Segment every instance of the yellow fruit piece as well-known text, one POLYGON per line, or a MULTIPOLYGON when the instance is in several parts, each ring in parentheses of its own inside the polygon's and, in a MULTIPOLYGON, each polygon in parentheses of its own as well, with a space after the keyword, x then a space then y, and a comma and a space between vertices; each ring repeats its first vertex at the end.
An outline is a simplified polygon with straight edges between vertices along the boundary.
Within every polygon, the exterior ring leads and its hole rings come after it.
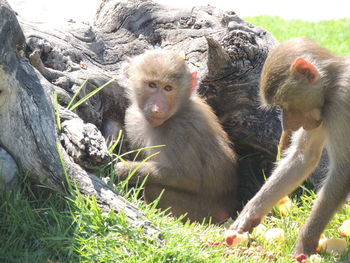
POLYGON ((339 232, 343 237, 350 236, 350 219, 344 221, 339 229, 339 232))
POLYGON ((240 245, 245 246, 247 245, 249 240, 248 233, 249 232, 239 233, 234 230, 226 230, 225 235, 225 240, 226 244, 234 246, 236 246, 240 245))
POLYGON ((267 230, 267 227, 262 224, 259 224, 259 225, 255 227, 252 233, 255 236, 263 236, 267 230))
POLYGON ((291 199, 287 196, 284 196, 284 197, 280 199, 277 203, 277 205, 283 205, 287 203, 291 203, 291 199))
POLYGON ((322 261, 322 260, 321 256, 317 254, 315 254, 311 255, 308 259, 308 262, 313 263, 321 263, 322 261))
POLYGON ((346 252, 347 250, 347 244, 345 240, 340 238, 321 238, 319 241, 318 248, 317 246, 317 251, 324 251, 328 253, 337 254, 342 254, 346 252))
POLYGON ((273 228, 269 229, 265 232, 264 237, 267 242, 282 242, 286 239, 285 238, 284 230, 279 228, 273 228))
POLYGON ((277 208, 282 216, 286 216, 288 213, 292 208, 293 204, 291 200, 288 196, 286 196, 281 199, 280 199, 276 205, 277 208))

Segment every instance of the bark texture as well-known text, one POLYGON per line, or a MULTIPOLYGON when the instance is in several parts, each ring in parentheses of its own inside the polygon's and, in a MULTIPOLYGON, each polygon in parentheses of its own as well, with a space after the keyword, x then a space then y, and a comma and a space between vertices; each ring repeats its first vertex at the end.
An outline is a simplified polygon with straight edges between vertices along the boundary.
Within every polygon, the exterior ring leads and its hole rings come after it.
POLYGON ((22 171, 29 171, 36 181, 63 191, 67 185, 66 173, 72 185, 76 184, 81 193, 85 195, 94 195, 102 208, 125 212, 127 218, 137 226, 143 227, 148 235, 157 236, 158 230, 152 226, 136 208, 117 193, 92 172, 105 165, 110 159, 104 138, 95 125, 85 122, 74 113, 68 111, 62 107, 58 107, 62 123, 62 130, 58 130, 55 115, 55 106, 53 102, 53 91, 58 90, 64 99, 71 96, 63 89, 53 84, 36 69, 30 61, 36 50, 26 57, 27 51, 26 39, 14 13, 5 1, 1 0, 0 5, 0 56, 0 146, 15 159, 22 171))
POLYGON ((106 165, 110 160, 105 141, 101 134, 123 126, 125 109, 129 105, 120 81, 114 81, 71 113, 65 108, 84 80, 89 80, 78 96, 80 98, 118 75, 123 61, 128 57, 143 53, 145 49, 158 48, 170 49, 185 53, 187 61, 193 71, 197 71, 200 79, 198 92, 213 108, 233 143, 240 158, 240 187, 243 201, 251 197, 263 181, 263 171, 268 174, 276 155, 276 148, 281 130, 279 114, 276 110, 265 111, 259 108, 258 89, 259 76, 266 57, 277 41, 267 32, 244 21, 233 12, 224 12, 214 7, 195 7, 190 10, 179 10, 160 5, 148 0, 119 1, 115 0, 103 1, 92 25, 68 23, 59 28, 17 19, 14 13, 4 0, 0 0, 0 43, 4 43, 0 48, 0 144, 16 161, 22 170, 28 170, 35 174, 37 180, 57 188, 62 188, 65 177, 57 147, 61 153, 69 179, 76 182, 82 193, 96 196, 101 205, 118 210, 123 209, 132 220, 144 221, 143 216, 130 204, 94 175, 94 171, 106 165), (55 116, 55 108, 52 97, 57 91, 62 128, 58 131, 55 116))

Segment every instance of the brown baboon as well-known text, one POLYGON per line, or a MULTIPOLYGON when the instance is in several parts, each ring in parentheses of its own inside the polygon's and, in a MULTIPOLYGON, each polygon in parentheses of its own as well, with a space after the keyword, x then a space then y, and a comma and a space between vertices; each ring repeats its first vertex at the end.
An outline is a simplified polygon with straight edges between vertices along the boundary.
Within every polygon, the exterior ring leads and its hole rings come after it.
MULTIPOLYGON (((161 148, 145 150, 148 156, 160 150, 160 153, 141 165, 132 179, 132 183, 142 180, 148 176, 144 191, 145 202, 152 202, 164 191, 157 206, 163 209, 170 208, 171 213, 176 217, 186 213, 188 219, 199 221, 211 217, 212 222, 220 222, 231 216, 235 212, 236 188, 237 183, 236 168, 236 158, 227 135, 209 106, 195 93, 196 81, 196 74, 190 72, 183 57, 176 53, 159 49, 146 52, 129 60, 125 68, 126 86, 131 105, 127 110, 125 120, 125 127, 127 136, 131 144, 137 148, 148 146, 165 145, 161 148)), ((141 162, 131 162, 125 163, 119 162, 116 167, 117 174, 122 178, 127 178, 129 171, 139 166, 141 162)))
POLYGON ((262 100, 265 105, 278 105, 283 111, 283 128, 286 132, 286 137, 290 131, 297 131, 293 134, 291 145, 287 150, 285 156, 278 164, 271 176, 252 200, 249 201, 231 228, 240 232, 249 231, 260 222, 263 216, 267 214, 278 200, 292 191, 309 176, 318 163, 325 144, 330 158, 330 167, 329 172, 314 204, 310 215, 299 234, 295 250, 295 254, 304 253, 309 255, 315 253, 319 238, 324 229, 336 211, 346 198, 350 190, 350 144, 348 138, 350 131, 350 58, 333 56, 329 51, 309 39, 299 38, 281 43, 269 56, 265 62, 261 76, 260 88, 262 100))

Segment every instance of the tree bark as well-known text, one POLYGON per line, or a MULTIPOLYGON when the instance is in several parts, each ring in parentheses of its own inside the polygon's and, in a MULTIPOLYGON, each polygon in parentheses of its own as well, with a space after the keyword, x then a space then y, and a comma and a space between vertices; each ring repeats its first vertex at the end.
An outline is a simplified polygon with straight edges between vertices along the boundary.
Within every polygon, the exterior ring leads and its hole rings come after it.
POLYGON ((254 180, 263 181, 263 171, 269 172, 276 155, 276 148, 281 130, 279 115, 276 110, 265 111, 259 108, 258 90, 259 76, 268 52, 277 44, 268 32, 244 21, 233 12, 224 12, 213 7, 195 7, 190 10, 173 9, 145 0, 119 1, 115 0, 103 1, 97 12, 93 25, 68 23, 57 28, 22 20, 19 24, 14 13, 4 0, 0 0, 0 43, 4 43, 0 48, 0 145, 15 158, 21 169, 31 171, 36 180, 62 190, 66 180, 59 153, 61 153, 69 179, 76 182, 81 193, 95 196, 101 205, 118 210, 123 209, 132 220, 145 220, 137 210, 92 173, 110 161, 105 142, 100 132, 108 129, 110 123, 123 125, 125 110, 128 104, 120 81, 113 82, 76 109, 73 114, 64 109, 85 79, 89 80, 78 96, 80 98, 119 74, 122 62, 128 57, 143 53, 145 49, 158 48, 170 49, 185 53, 187 61, 193 71, 197 71, 200 79, 198 91, 214 109, 240 157, 240 182, 243 199, 250 198, 259 186, 254 180), (57 91, 62 127, 58 132, 52 93, 57 91))
POLYGON ((14 13, 4 0, 0 0, 0 42, 4 43, 0 47, 0 144, 17 162, 22 170, 30 172, 36 181, 62 191, 67 187, 66 174, 72 186, 77 185, 79 191, 85 195, 94 195, 102 208, 123 211, 129 220, 138 226, 143 227, 147 235, 155 236, 159 232, 145 218, 143 214, 94 174, 90 171, 107 164, 109 157, 105 141, 95 125, 85 123, 75 114, 59 106, 62 125, 62 131, 58 131, 55 116, 55 107, 53 101, 53 92, 59 89, 66 97, 67 93, 52 84, 30 64, 26 56, 26 39, 14 13))

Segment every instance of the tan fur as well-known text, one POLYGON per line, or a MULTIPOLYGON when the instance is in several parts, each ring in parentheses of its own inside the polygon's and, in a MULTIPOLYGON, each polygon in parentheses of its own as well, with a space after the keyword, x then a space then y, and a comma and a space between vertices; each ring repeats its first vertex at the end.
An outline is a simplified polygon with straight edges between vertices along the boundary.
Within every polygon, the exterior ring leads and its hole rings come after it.
POLYGON ((261 96, 265 104, 276 104, 285 107, 298 105, 301 116, 310 108, 319 107, 321 102, 322 123, 316 128, 308 130, 301 128, 293 135, 291 145, 285 153, 285 157, 280 161, 270 177, 253 199, 249 201, 231 228, 240 231, 249 231, 260 222, 263 216, 267 214, 278 200, 292 191, 309 176, 319 161, 323 148, 325 144, 330 157, 330 165, 329 174, 315 202, 310 215, 299 234, 295 250, 295 254, 304 253, 309 255, 316 252, 316 248, 320 235, 336 211, 343 202, 350 190, 350 144, 348 139, 350 132, 350 58, 332 56, 329 52, 312 41, 305 39, 294 39, 284 42, 272 52, 266 62, 261 79, 261 96), (293 75, 290 70, 290 63, 299 57, 304 57, 319 69, 320 79, 313 84, 308 83, 303 76, 293 75), (305 94, 310 94, 306 99, 305 94))
MULTIPOLYGON (((195 94, 191 94, 190 73, 183 59, 176 54, 168 51, 156 50, 148 52, 133 59, 127 71, 129 95, 131 100, 131 105, 127 110, 125 119, 127 136, 134 147, 138 148, 147 146, 164 145, 165 147, 145 150, 147 156, 159 151, 160 153, 141 166, 131 182, 142 180, 148 175, 144 193, 146 202, 152 202, 165 190, 159 202, 158 207, 165 209, 169 207, 172 214, 178 216, 187 213, 189 220, 201 221, 205 218, 212 217, 212 222, 222 221, 233 215, 235 208, 237 178, 236 177, 236 158, 227 135, 220 125, 216 116, 205 102, 195 94), (151 126, 145 116, 147 110, 142 110, 145 98, 142 89, 149 80, 164 85, 172 84, 177 92, 170 99, 175 101, 175 112, 159 126, 151 126)), ((125 178, 130 170, 135 168, 140 162, 129 162, 126 166, 123 162, 118 164, 116 170, 120 178, 125 178)))
POLYGON ((288 131, 290 130, 286 131, 282 131, 282 132, 279 142, 279 146, 278 144, 280 152, 282 152, 286 150, 290 145, 291 143, 292 131, 288 131))

